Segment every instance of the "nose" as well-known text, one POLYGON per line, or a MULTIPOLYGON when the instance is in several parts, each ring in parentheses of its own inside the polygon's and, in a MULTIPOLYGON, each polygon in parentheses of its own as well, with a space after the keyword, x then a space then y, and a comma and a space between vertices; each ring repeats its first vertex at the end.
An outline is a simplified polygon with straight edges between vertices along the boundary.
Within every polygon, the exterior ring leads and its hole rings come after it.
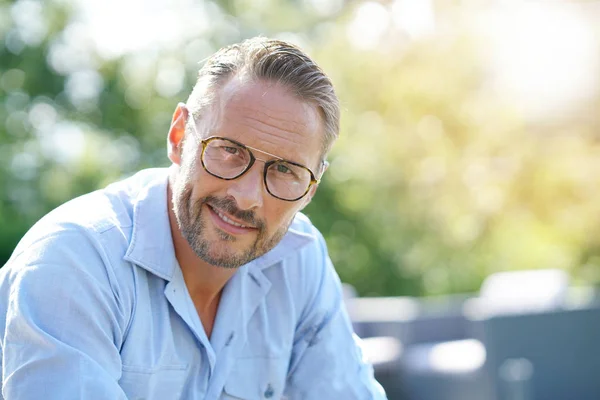
POLYGON ((264 189, 263 181, 262 168, 264 164, 259 162, 254 164, 249 170, 240 177, 232 181, 227 191, 227 194, 233 197, 236 201, 238 207, 242 210, 248 210, 261 207, 263 204, 264 189))

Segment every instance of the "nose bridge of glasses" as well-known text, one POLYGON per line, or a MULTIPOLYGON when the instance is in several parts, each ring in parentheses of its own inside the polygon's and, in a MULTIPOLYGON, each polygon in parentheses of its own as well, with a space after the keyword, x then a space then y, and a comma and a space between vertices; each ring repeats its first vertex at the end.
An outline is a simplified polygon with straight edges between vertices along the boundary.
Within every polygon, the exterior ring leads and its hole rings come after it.
POLYGON ((253 147, 247 146, 245 146, 252 155, 254 159, 260 161, 265 164, 271 161, 283 161, 284 159, 278 156, 268 152, 253 147), (261 154, 263 154, 270 158, 271 159, 258 157, 256 155, 257 152, 261 154))
POLYGON ((254 156, 254 159, 257 161, 259 161, 263 163, 264 164, 268 163, 270 160, 265 159, 254 156))

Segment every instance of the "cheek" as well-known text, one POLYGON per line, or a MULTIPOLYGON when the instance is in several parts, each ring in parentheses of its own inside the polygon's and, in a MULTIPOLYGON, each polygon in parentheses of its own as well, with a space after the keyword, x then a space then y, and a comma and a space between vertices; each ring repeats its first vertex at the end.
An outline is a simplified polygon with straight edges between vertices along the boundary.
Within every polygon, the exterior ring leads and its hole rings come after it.
POLYGON ((216 178, 207 173, 202 166, 199 161, 198 162, 190 165, 186 165, 181 169, 182 176, 181 176, 184 181, 186 186, 191 189, 193 199, 197 199, 205 197, 208 195, 219 192, 223 192, 227 182, 216 178))
POLYGON ((206 178, 212 178, 204 169, 201 160, 199 150, 192 141, 186 141, 184 145, 180 170, 180 174, 185 177, 186 181, 190 184, 196 186, 198 182, 209 184, 212 180, 206 178))

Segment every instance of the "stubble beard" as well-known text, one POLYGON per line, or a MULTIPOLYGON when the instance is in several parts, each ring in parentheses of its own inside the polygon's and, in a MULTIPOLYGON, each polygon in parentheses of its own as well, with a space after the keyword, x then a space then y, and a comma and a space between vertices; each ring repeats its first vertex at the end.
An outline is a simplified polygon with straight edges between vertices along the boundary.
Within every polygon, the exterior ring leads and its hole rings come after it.
POLYGON ((192 188, 185 185, 173 188, 173 209, 181 233, 198 257, 209 264, 223 268, 234 269, 244 265, 268 252, 278 244, 288 230, 291 220, 279 228, 271 237, 267 237, 266 227, 263 221, 257 219, 252 211, 239 210, 233 199, 219 198, 212 196, 207 196, 194 201, 192 197, 192 188), (245 249, 234 251, 231 245, 239 239, 215 227, 214 231, 219 238, 211 241, 208 237, 205 221, 208 217, 203 215, 203 209, 209 206, 229 214, 257 228, 256 240, 245 249))

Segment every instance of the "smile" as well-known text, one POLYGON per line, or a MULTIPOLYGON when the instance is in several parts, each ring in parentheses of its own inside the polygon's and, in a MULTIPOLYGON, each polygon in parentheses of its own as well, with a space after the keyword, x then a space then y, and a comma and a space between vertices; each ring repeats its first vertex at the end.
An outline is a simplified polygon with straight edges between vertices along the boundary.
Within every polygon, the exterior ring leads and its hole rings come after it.
POLYGON ((242 224, 233 220, 222 212, 217 209, 212 207, 208 205, 208 209, 211 215, 214 222, 218 228, 227 232, 231 234, 242 234, 247 233, 256 229, 255 227, 250 226, 242 224))
POLYGON ((248 226, 246 226, 238 223, 232 220, 217 210, 215 209, 214 211, 226 222, 235 226, 241 227, 244 228, 251 228, 248 226))

